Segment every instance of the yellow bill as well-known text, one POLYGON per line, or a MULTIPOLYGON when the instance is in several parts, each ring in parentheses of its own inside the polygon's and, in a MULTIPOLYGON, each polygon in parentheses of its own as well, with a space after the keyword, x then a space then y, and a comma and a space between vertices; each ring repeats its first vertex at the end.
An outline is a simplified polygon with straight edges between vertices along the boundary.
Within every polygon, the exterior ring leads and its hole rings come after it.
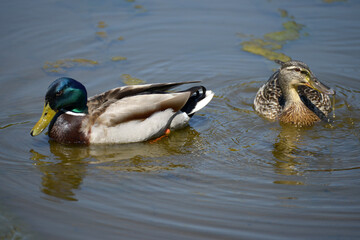
POLYGON ((49 105, 49 103, 45 104, 42 115, 40 119, 35 125, 30 132, 31 136, 35 136, 40 134, 48 125, 55 115, 56 113, 49 105))

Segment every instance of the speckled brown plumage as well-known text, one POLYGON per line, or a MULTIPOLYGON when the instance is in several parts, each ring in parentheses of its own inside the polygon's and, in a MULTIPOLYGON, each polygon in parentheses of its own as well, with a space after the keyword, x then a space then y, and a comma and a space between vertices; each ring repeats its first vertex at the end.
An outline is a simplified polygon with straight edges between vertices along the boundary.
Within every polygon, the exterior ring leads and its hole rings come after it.
POLYGON ((289 107, 281 112, 279 115, 279 120, 284 123, 291 124, 298 126, 310 126, 315 122, 321 121, 320 120, 320 118, 312 111, 303 104, 299 103, 300 104, 294 104, 289 107))
MULTIPOLYGON (((329 96, 305 85, 297 86, 296 88, 301 101, 293 102, 285 107, 286 103, 285 97, 279 82, 280 68, 272 75, 266 83, 262 85, 258 91, 254 100, 254 108, 259 114, 271 120, 278 120, 282 122, 302 126, 308 126, 320 120, 329 121, 327 117, 332 108, 331 105, 331 101, 329 96)), ((293 62, 283 63, 282 67, 299 66, 310 71, 305 63, 297 61, 291 61, 293 62)))

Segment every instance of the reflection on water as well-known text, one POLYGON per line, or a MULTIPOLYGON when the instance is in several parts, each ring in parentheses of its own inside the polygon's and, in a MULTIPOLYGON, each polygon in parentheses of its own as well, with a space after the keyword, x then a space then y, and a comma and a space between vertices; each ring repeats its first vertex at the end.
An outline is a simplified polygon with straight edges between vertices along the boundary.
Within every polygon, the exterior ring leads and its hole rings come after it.
POLYGON ((43 173, 42 180, 42 192, 48 195, 65 200, 76 201, 75 190, 79 189, 87 172, 90 167, 95 167, 104 171, 146 172, 170 170, 177 168, 187 168, 191 167, 192 159, 187 162, 177 158, 171 158, 170 156, 188 154, 196 154, 202 147, 201 139, 198 132, 189 127, 188 128, 173 132, 168 136, 156 142, 138 143, 118 145, 93 145, 89 146, 77 145, 69 145, 61 144, 51 140, 49 142, 50 151, 52 155, 48 156, 40 153, 33 149, 30 150, 31 155, 31 159, 36 167, 43 173), (170 159, 166 160, 164 157, 170 157, 170 159))
POLYGON ((112 239, 114 235, 124 239, 354 239, 359 235, 359 200, 360 87, 358 79, 360 50, 358 42, 359 3, 355 1, 266 1, 167 1, 112 0, 108 1, 35 1, 2 1, 3 33, 1 40, 2 54, 0 82, 7 87, 1 88, 0 137, 0 239, 112 239), (46 88, 53 77, 65 75, 81 80, 88 88, 90 96, 124 84, 199 80, 218 95, 203 111, 192 119, 191 127, 175 132, 155 143, 88 146, 61 145, 51 141, 45 136, 34 139, 27 134, 38 118, 39 105, 43 100, 46 88), (337 90, 336 119, 331 125, 317 124, 310 129, 288 128, 261 118, 253 110, 253 99, 259 87, 269 78, 271 69, 278 66, 264 57, 243 51, 237 43, 246 41, 249 49, 269 54, 269 59, 276 53, 303 60, 315 69, 319 77, 337 90), (37 236, 28 237, 27 231, 37 236))
POLYGON ((32 149, 30 151, 32 155, 31 159, 32 159, 39 170, 43 173, 42 180, 42 191, 46 194, 66 200, 74 201, 76 200, 74 190, 79 188, 86 174, 87 164, 83 159, 89 154, 85 147, 76 147, 69 145, 62 145, 50 141, 50 151, 56 158, 52 158, 41 154, 32 149))
MULTIPOLYGON (((273 164, 275 173, 285 176, 304 176, 304 173, 308 171, 313 171, 311 165, 315 166, 315 170, 320 168, 321 164, 325 164, 327 166, 331 165, 331 161, 325 160, 324 162, 319 160, 325 157, 319 157, 322 156, 327 155, 329 150, 328 147, 332 148, 331 140, 327 139, 327 142, 319 142, 322 152, 320 152, 318 148, 311 150, 311 146, 309 146, 305 140, 305 137, 310 137, 312 141, 316 142, 318 137, 314 136, 313 130, 314 126, 306 127, 297 127, 285 124, 281 124, 281 129, 273 146, 272 154, 275 162, 273 164), (320 158, 315 161, 309 160, 309 156, 315 157, 317 156, 320 158), (320 144, 327 144, 323 146, 320 144)), ((300 185, 304 185, 304 182, 300 181, 296 177, 297 181, 287 180, 277 180, 273 183, 279 184, 300 185)), ((323 129, 325 129, 332 124, 326 124, 323 129)), ((331 169, 327 168, 329 172, 337 169, 331 169)))
MULTIPOLYGON (((302 175, 302 172, 298 171, 298 166, 302 164, 300 161, 297 161, 298 153, 297 155, 299 141, 301 137, 301 133, 303 129, 291 126, 283 125, 281 130, 274 145, 274 149, 273 149, 272 153, 275 159, 275 163, 273 165, 277 174, 285 175, 289 176, 290 175, 302 175)), ((301 182, 295 181, 289 181, 287 180, 281 181, 280 180, 273 183, 294 185, 304 184, 301 182)))
POLYGON ((14 240, 25 239, 31 235, 27 235, 21 225, 17 223, 16 222, 13 218, 13 217, 8 215, 4 210, 0 208, 0 239, 3 240, 14 240))
POLYGON ((276 159, 275 165, 277 168, 276 172, 281 174, 288 175, 296 175, 299 173, 295 171, 294 165, 300 164, 296 160, 296 156, 297 144, 299 140, 300 136, 300 129, 295 127, 288 126, 284 126, 279 134, 275 143, 273 151, 272 150, 273 155, 276 159))

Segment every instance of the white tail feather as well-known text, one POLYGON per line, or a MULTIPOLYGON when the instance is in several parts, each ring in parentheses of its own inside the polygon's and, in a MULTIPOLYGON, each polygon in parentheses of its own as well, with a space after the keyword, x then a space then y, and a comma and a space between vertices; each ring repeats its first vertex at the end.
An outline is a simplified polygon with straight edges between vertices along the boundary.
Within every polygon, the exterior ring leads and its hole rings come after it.
POLYGON ((205 107, 212 99, 214 95, 214 94, 211 90, 207 90, 205 94, 205 98, 198 102, 193 110, 189 113, 187 114, 189 115, 193 114, 198 111, 205 107))

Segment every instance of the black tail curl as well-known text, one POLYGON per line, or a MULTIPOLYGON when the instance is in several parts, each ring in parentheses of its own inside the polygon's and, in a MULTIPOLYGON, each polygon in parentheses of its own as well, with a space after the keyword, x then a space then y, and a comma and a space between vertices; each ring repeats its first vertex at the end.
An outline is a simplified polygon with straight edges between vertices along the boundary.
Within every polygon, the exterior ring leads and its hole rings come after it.
MULTIPOLYGON (((206 88, 203 86, 196 86, 184 91, 185 92, 189 91, 192 93, 191 96, 181 110, 183 112, 187 113, 187 114, 191 113, 198 103, 199 102, 206 97, 206 88)), ((194 113, 192 114, 190 114, 189 117, 192 117, 194 113)))

